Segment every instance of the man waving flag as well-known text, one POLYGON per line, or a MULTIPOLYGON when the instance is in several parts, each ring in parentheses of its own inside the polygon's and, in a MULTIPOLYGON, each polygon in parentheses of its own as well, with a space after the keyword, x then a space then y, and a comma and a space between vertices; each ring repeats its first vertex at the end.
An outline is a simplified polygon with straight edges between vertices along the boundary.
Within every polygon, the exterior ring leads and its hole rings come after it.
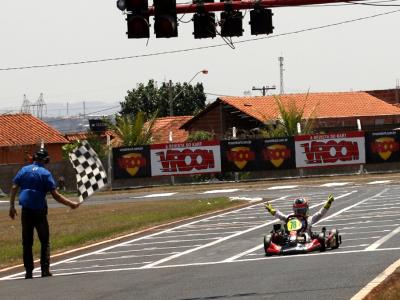
POLYGON ((72 153, 69 154, 69 158, 76 172, 77 185, 79 200, 79 202, 83 202, 87 198, 102 188, 107 185, 107 177, 106 172, 96 152, 92 149, 87 141, 82 141, 77 148, 74 149, 72 153))

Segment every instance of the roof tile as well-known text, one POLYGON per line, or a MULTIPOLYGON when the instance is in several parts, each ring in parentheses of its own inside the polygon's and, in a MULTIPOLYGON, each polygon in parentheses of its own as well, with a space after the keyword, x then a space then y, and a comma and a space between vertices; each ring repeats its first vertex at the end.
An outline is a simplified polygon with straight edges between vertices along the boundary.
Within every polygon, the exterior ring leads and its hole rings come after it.
POLYGON ((41 120, 29 114, 25 114, 10 114, 0 115, 0 147, 14 146, 19 145, 30 145, 39 144, 43 138, 44 144, 61 143, 69 143, 67 139, 65 139, 61 133, 41 120))
POLYGON ((182 125, 188 121, 193 117, 191 116, 174 116, 170 117, 157 118, 153 126, 152 133, 153 131, 153 142, 151 142, 155 144, 162 143, 169 143, 169 132, 172 131, 172 136, 173 142, 183 142, 187 140, 188 136, 188 132, 178 128, 182 125))
POLYGON ((359 117, 364 116, 400 115, 400 108, 385 102, 364 92, 333 92, 329 93, 290 94, 278 96, 238 97, 225 96, 218 98, 222 101, 261 121, 275 119, 279 116, 279 112, 275 97, 280 97, 281 100, 285 107, 294 103, 298 109, 304 108, 304 116, 307 117, 311 116, 317 118, 359 117))

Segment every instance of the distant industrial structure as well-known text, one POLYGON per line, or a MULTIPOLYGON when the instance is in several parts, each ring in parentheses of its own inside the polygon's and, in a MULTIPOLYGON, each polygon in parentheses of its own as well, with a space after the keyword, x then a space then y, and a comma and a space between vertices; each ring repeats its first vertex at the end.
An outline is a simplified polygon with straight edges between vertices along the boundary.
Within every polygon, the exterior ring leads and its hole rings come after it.
POLYGON ((43 113, 44 109, 45 109, 47 113, 47 106, 44 100, 44 98, 43 93, 39 93, 41 94, 36 102, 30 102, 25 94, 23 96, 23 102, 20 111, 22 113, 32 113, 30 114, 35 115, 40 119, 44 118, 43 117, 43 113))

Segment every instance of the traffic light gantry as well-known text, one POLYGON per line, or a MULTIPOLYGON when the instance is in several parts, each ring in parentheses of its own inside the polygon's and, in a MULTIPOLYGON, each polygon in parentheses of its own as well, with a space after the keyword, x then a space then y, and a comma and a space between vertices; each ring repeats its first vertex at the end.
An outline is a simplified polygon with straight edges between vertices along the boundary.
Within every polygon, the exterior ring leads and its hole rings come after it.
POLYGON ((193 4, 185 4, 177 5, 175 0, 153 0, 153 6, 148 7, 148 0, 117 0, 117 7, 126 13, 127 29, 127 34, 128 38, 150 38, 150 26, 149 17, 154 15, 154 32, 157 38, 169 38, 178 36, 178 23, 177 14, 182 13, 194 13, 192 18, 194 29, 193 35, 195 39, 208 38, 214 38, 217 34, 225 37, 242 36, 243 32, 243 15, 240 9, 247 9, 255 6, 257 13, 253 14, 251 10, 251 16, 255 15, 254 19, 250 20, 252 34, 267 34, 272 33, 272 12, 261 5, 262 0, 254 1, 238 1, 222 0, 216 4, 213 0, 193 0, 193 4), (214 11, 221 11, 220 20, 217 21, 214 11))
POLYGON ((128 38, 150 38, 150 26, 149 17, 154 15, 154 31, 157 38, 169 38, 178 36, 178 14, 193 14, 194 36, 195 39, 207 38, 213 38, 217 35, 224 37, 242 36, 243 32, 243 13, 239 10, 244 10, 251 9, 250 14, 251 35, 266 34, 271 34, 274 28, 272 21, 273 14, 270 8, 277 7, 344 2, 344 0, 220 0, 218 3, 213 0, 192 0, 192 4, 176 4, 176 0, 153 0, 153 6, 148 6, 148 0, 117 0, 117 7, 126 13, 127 29, 128 38), (222 12, 218 21, 215 15, 216 10, 222 12))

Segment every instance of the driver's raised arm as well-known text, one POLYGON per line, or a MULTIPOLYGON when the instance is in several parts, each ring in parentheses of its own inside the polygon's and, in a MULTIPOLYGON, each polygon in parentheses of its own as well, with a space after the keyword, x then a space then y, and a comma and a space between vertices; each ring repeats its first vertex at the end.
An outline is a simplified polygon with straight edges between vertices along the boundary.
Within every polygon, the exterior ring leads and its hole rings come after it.
POLYGON ((268 202, 266 202, 265 207, 268 212, 273 216, 281 220, 282 221, 286 221, 287 217, 287 216, 280 211, 280 210, 273 208, 271 204, 268 202))
POLYGON ((310 225, 314 224, 320 220, 327 212, 329 209, 331 205, 334 200, 334 196, 331 194, 330 194, 325 204, 324 205, 318 212, 311 216, 310 225))

